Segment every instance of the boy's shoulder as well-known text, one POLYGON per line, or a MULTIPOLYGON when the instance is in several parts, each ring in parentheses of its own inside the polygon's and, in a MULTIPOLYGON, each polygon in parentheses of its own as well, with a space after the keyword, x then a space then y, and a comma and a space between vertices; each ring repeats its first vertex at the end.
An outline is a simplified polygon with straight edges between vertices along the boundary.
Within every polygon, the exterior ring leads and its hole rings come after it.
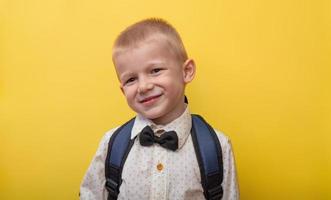
POLYGON ((220 129, 216 128, 210 124, 209 124, 208 119, 205 119, 204 116, 202 116, 198 114, 199 115, 195 114, 191 114, 193 115, 191 116, 196 115, 201 118, 203 119, 203 121, 211 126, 211 127, 214 131, 216 134, 221 146, 223 153, 226 150, 231 148, 231 142, 229 137, 222 131, 220 129))
POLYGON ((227 150, 232 148, 232 147, 230 138, 223 132, 214 128, 214 130, 217 136, 221 146, 223 152, 225 151, 229 151, 227 150))
POLYGON ((100 142, 99 143, 99 147, 97 151, 97 153, 105 153, 107 148, 108 148, 108 144, 110 139, 113 134, 120 126, 118 126, 109 130, 105 133, 104 134, 100 142))

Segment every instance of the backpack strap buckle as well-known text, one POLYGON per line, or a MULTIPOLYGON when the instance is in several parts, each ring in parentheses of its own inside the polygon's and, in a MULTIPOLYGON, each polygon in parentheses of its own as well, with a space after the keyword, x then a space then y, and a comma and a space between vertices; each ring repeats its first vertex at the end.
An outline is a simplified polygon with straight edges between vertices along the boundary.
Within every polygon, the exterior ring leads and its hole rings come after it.
POLYGON ((118 189, 119 184, 112 180, 113 179, 107 178, 106 181, 105 187, 107 190, 109 194, 109 197, 112 197, 116 199, 119 193, 119 187, 118 189))
POLYGON ((221 199, 223 194, 223 190, 221 185, 217 185, 219 186, 216 186, 207 190, 208 195, 209 199, 213 200, 217 200, 221 199))

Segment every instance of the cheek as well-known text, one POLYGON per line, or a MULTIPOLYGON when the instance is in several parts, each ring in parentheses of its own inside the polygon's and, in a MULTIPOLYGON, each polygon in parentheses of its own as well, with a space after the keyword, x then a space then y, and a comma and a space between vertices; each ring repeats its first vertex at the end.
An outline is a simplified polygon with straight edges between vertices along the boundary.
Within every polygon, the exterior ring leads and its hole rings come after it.
POLYGON ((169 77, 168 78, 166 82, 167 86, 175 90, 182 87, 184 84, 184 82, 183 77, 178 74, 173 74, 173 76, 169 77))
POLYGON ((134 98, 135 94, 135 91, 133 87, 129 87, 127 88, 123 88, 123 90, 122 90, 125 97, 128 101, 130 101, 134 98))
POLYGON ((163 77, 162 76, 162 80, 165 84, 170 85, 178 84, 183 82, 183 77, 181 73, 177 71, 173 72, 172 72, 163 77))

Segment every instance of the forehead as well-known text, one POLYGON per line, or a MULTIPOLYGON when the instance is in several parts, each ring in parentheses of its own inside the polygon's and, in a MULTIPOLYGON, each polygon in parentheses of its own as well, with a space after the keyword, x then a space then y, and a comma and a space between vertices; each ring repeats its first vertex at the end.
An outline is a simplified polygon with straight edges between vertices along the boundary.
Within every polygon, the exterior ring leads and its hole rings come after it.
POLYGON ((151 39, 143 41, 131 47, 123 48, 116 50, 113 55, 113 59, 116 69, 124 67, 128 67, 132 65, 143 65, 143 64, 155 61, 170 62, 177 62, 178 60, 174 53, 171 49, 167 41, 162 39, 151 38, 151 39))

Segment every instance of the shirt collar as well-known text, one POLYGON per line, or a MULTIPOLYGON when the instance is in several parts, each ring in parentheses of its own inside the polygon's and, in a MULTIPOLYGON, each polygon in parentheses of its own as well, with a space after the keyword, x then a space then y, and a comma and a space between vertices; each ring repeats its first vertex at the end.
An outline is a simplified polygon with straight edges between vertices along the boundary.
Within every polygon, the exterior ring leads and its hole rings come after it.
POLYGON ((186 108, 182 115, 177 118, 169 123, 165 125, 157 125, 155 124, 150 120, 146 118, 139 114, 136 116, 134 124, 131 133, 131 139, 135 138, 141 131, 146 125, 151 126, 154 132, 155 132, 162 129, 166 131, 176 131, 178 138, 178 149, 180 149, 184 144, 190 132, 192 125, 192 120, 190 112, 188 106, 186 106, 186 108))

